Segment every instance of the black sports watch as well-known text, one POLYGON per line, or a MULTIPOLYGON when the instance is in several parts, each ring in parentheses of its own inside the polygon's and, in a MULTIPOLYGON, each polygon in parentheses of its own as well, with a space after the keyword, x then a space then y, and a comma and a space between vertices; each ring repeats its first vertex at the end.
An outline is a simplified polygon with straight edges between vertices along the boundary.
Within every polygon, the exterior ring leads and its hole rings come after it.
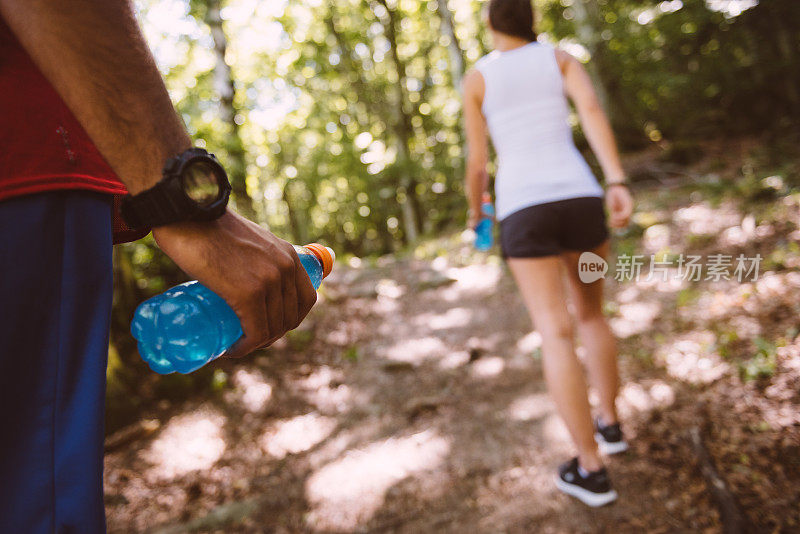
POLYGON ((214 155, 201 148, 191 148, 179 155, 170 159, 165 163, 162 180, 153 187, 133 196, 129 195, 124 198, 121 205, 121 213, 127 224, 132 228, 153 228, 183 221, 205 221, 217 219, 225 213, 231 190, 231 186, 225 171, 214 155))

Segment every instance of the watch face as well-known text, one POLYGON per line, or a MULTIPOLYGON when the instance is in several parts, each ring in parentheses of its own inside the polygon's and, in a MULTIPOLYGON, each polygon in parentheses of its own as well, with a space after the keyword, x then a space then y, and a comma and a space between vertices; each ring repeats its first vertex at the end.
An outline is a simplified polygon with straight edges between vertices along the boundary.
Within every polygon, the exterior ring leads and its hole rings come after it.
POLYGON ((217 168, 208 162, 202 161, 195 161, 189 163, 182 173, 182 184, 185 194, 193 201, 202 206, 208 206, 218 199, 221 193, 220 180, 217 168))

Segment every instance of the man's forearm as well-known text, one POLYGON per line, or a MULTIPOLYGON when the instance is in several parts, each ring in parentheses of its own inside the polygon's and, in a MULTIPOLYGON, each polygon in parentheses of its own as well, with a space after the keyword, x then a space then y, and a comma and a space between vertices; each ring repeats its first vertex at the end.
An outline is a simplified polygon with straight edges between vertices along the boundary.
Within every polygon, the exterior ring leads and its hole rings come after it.
POLYGON ((190 147, 191 141, 171 102, 159 72, 134 16, 131 4, 126 0, 0 0, 0 13, 33 60, 57 91, 92 139, 104 157, 133 194, 146 189, 158 182, 165 159, 190 147))

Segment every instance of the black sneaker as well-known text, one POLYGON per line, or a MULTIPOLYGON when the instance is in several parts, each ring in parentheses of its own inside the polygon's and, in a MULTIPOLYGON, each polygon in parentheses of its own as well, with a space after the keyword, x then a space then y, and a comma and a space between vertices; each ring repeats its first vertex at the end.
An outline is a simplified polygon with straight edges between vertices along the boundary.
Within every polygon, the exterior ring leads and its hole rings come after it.
POLYGON ((612 455, 622 453, 628 449, 628 445, 625 441, 619 423, 615 423, 607 426, 603 424, 600 418, 596 418, 595 427, 596 428, 595 437, 600 453, 606 455, 612 455))
POLYGON ((585 477, 580 474, 578 467, 578 461, 577 457, 559 466, 555 483, 559 490, 578 499, 590 507, 599 507, 610 503, 617 499, 618 495, 612 488, 605 467, 598 471, 590 472, 585 477))

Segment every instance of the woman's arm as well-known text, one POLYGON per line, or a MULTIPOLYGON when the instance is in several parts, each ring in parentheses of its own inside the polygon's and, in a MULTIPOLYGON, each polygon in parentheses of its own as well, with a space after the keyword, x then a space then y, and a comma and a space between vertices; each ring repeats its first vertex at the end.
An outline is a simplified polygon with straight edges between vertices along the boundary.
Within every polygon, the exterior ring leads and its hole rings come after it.
POLYGON ((616 142, 610 125, 597 96, 590 77, 581 63, 568 53, 557 50, 556 55, 564 82, 565 92, 575 105, 578 113, 581 125, 588 141, 599 162, 605 177, 608 188, 606 198, 612 227, 619 228, 627 225, 633 209, 633 200, 627 188, 619 185, 626 183, 626 176, 621 164, 616 142))
POLYGON ((469 208, 468 226, 474 229, 480 217, 482 195, 488 186, 488 175, 486 169, 488 161, 488 138, 486 122, 481 110, 485 89, 485 85, 483 77, 478 70, 472 70, 465 76, 463 84, 463 108, 467 146, 467 153, 465 187, 469 208))
POLYGON ((625 174, 621 165, 615 140, 612 130, 594 89, 591 79, 583 65, 574 56, 557 49, 556 54, 564 82, 565 92, 575 105, 584 133, 602 168, 607 184, 625 180, 625 174))

